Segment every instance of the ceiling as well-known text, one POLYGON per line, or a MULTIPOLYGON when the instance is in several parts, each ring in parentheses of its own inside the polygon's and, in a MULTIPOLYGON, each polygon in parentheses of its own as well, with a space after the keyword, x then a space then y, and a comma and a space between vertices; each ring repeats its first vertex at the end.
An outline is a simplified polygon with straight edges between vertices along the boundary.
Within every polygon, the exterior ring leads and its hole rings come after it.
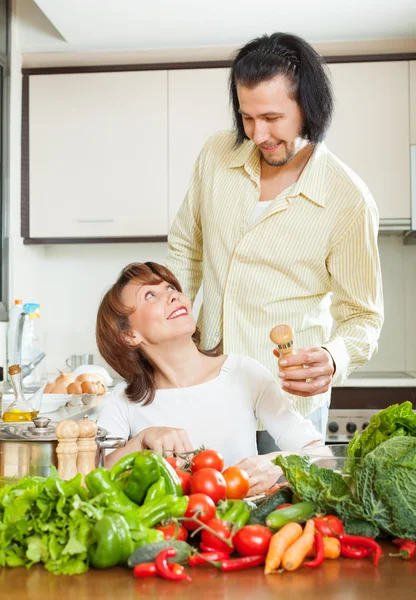
POLYGON ((131 0, 17 0, 21 48, 23 52, 45 52, 127 50, 229 46, 240 45, 261 34, 282 31, 296 33, 311 42, 361 41, 366 40, 416 38, 416 0, 296 0, 281 2, 275 0, 131 0))

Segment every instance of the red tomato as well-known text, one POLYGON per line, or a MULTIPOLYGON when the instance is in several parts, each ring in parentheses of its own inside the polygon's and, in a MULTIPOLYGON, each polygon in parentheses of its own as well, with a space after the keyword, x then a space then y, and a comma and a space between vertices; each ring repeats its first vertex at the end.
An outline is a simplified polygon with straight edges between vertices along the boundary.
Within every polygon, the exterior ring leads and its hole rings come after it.
POLYGON ((330 516, 316 517, 313 519, 315 524, 316 529, 324 536, 332 537, 336 537, 340 534, 344 533, 344 528, 343 524, 340 519, 332 515, 328 515, 330 516))
POLYGON ((191 491, 190 483, 192 475, 189 473, 180 469, 175 469, 180 481, 182 489, 184 495, 189 495, 191 491))
POLYGON ((178 461, 177 457, 172 456, 170 457, 165 457, 165 459, 172 467, 174 469, 178 468, 178 461))
POLYGON ((194 456, 191 463, 191 468, 192 472, 196 472, 202 468, 212 468, 217 470, 221 472, 224 466, 224 460, 221 454, 214 450, 203 450, 194 456))
POLYGON ((160 531, 164 534, 165 540, 170 540, 174 538, 178 541, 180 540, 184 541, 188 538, 188 533, 186 529, 183 525, 172 523, 168 524, 170 525, 160 525, 154 528, 160 531), (177 531, 177 536, 175 537, 177 531))
POLYGON ((219 501, 226 498, 226 483, 222 474, 217 470, 210 468, 202 468, 194 473, 191 478, 191 493, 202 493, 207 495, 213 500, 215 504, 219 501))
MULTIPOLYGON (((199 493, 189 495, 189 501, 187 509, 185 513, 185 517, 192 517, 194 516, 204 523, 206 523, 214 518, 216 513, 216 508, 212 499, 207 495, 199 493)), ((191 531, 196 529, 200 526, 194 522, 184 521, 184 526, 191 531)))
POLYGON ((272 534, 267 527, 260 525, 247 525, 238 530, 233 537, 233 544, 238 553, 242 556, 248 556, 263 555, 267 554, 272 534))
MULTIPOLYGON (((202 530, 201 539, 202 543, 211 548, 217 550, 225 552, 229 554, 233 551, 233 548, 224 542, 215 535, 209 531, 205 529, 202 530)), ((221 538, 226 539, 231 539, 231 531, 230 526, 226 522, 216 518, 209 521, 206 525, 218 534, 221 538)))
POLYGON ((229 499, 240 499, 245 498, 250 488, 249 477, 246 471, 234 466, 228 468, 223 472, 223 476, 226 482, 226 497, 229 499))

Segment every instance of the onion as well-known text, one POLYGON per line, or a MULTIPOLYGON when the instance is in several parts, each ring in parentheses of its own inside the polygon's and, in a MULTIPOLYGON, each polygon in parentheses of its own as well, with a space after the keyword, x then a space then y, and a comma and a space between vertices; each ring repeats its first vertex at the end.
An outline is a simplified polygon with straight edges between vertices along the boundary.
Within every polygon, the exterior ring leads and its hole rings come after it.
POLYGON ((98 379, 96 374, 91 374, 85 373, 78 376, 75 381, 81 382, 87 381, 95 383, 98 379))
POLYGON ((72 373, 64 373, 66 372, 59 371, 60 375, 56 378, 54 383, 57 384, 57 383, 65 385, 66 387, 71 383, 75 381, 75 378, 72 373))

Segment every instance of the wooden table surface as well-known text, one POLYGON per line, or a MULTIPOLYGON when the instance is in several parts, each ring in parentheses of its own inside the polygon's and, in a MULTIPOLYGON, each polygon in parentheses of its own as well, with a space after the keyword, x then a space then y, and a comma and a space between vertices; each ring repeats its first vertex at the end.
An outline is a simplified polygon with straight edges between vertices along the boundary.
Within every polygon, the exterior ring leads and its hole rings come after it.
POLYGON ((224 574, 211 567, 187 568, 193 579, 192 583, 166 581, 159 578, 135 579, 129 569, 115 568, 103 571, 91 570, 86 574, 75 576, 56 576, 49 573, 41 566, 37 565, 28 570, 23 568, 5 569, 0 570, 0 598, 15 600, 84 600, 88 599, 107 600, 130 600, 142 597, 175 600, 235 599, 266 600, 306 600, 310 598, 338 600, 357 600, 374 598, 378 600, 405 600, 416 599, 416 558, 409 562, 400 559, 389 557, 388 553, 398 550, 393 545, 382 543, 384 552, 377 570, 369 559, 356 560, 348 559, 327 560, 322 567, 315 569, 302 568, 295 572, 265 576, 262 567, 239 572, 224 574))

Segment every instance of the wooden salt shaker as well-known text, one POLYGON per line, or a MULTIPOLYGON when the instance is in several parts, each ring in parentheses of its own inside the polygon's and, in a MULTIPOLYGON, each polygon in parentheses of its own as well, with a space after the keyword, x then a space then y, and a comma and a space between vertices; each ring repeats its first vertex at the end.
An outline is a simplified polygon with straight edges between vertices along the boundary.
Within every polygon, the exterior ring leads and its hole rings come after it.
POLYGON ((70 420, 65 420, 58 423, 56 427, 56 434, 58 442, 57 448, 58 466, 58 473, 61 479, 68 480, 76 476, 77 472, 77 459, 78 451, 77 440, 79 431, 77 422, 70 420))
MULTIPOLYGON (((275 345, 280 354, 280 358, 286 358, 295 355, 296 353, 294 346, 294 336, 293 331, 291 326, 283 324, 284 325, 279 325, 273 328, 270 333, 270 339, 275 345)), ((282 371, 297 369, 300 368, 295 366, 289 367, 280 367, 280 364, 279 367, 282 371)))
POLYGON ((77 445, 78 446, 77 471, 82 474, 82 482, 84 485, 84 479, 87 474, 96 468, 96 463, 97 447, 96 438, 98 427, 94 421, 90 421, 86 415, 83 420, 78 424, 79 434, 77 445))

